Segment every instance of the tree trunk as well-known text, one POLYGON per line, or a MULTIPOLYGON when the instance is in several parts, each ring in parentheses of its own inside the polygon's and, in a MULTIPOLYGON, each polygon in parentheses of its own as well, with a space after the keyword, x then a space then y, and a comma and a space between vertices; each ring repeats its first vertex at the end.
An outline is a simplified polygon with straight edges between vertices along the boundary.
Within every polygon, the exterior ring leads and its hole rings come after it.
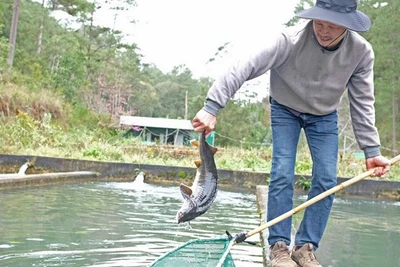
POLYGON ((19 14, 20 0, 15 0, 13 10, 12 22, 10 30, 9 44, 10 44, 9 52, 7 60, 7 62, 9 66, 9 71, 11 71, 13 64, 15 51, 15 47, 17 34, 17 29, 19 14))
POLYGON ((38 41, 37 54, 40 54, 42 49, 42 42, 44 22, 44 12, 45 4, 45 0, 42 0, 42 4, 43 12, 40 24, 39 30, 38 41))
POLYGON ((396 143, 397 145, 396 130, 396 111, 398 110, 397 107, 396 95, 393 89, 392 94, 392 124, 393 140, 392 155, 394 158, 397 154, 397 150, 396 143))

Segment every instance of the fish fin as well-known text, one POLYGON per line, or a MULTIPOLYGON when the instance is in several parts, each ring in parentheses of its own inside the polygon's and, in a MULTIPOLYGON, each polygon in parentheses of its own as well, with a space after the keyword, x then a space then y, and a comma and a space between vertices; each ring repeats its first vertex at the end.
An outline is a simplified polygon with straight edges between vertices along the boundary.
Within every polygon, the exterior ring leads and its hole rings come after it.
POLYGON ((195 139, 194 139, 190 141, 191 144, 196 147, 199 147, 199 142, 195 139))
POLYGON ((185 199, 189 198, 192 194, 192 189, 188 186, 182 183, 180 185, 180 190, 183 197, 185 199))
POLYGON ((199 168, 201 165, 201 160, 198 160, 194 161, 194 162, 197 168, 199 168))
POLYGON ((218 150, 216 147, 209 145, 209 147, 211 151, 213 154, 214 155, 218 150))

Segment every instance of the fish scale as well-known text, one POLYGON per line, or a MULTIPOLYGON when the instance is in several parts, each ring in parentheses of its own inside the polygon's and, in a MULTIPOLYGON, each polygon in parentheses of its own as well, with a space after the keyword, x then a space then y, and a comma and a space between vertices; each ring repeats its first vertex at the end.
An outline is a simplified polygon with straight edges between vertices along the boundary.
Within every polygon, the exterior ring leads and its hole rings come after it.
POLYGON ((183 197, 183 202, 181 207, 176 216, 178 223, 190 221, 203 214, 212 206, 217 194, 217 190, 218 176, 214 156, 217 150, 216 148, 208 144, 205 139, 205 132, 200 133, 199 141, 192 141, 193 146, 194 145, 199 147, 200 161, 195 162, 197 169, 195 178, 192 186, 190 187, 184 184, 180 184, 180 190, 183 197))

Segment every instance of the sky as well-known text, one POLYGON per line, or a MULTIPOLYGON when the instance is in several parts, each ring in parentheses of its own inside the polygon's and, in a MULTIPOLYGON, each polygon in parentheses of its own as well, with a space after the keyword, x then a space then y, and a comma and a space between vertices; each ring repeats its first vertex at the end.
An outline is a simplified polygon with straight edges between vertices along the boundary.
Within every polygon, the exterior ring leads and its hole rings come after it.
POLYGON ((162 72, 170 72, 174 66, 185 65, 193 72, 194 76, 209 76, 212 69, 206 62, 217 52, 217 48, 224 44, 248 35, 262 35, 265 30, 279 28, 293 16, 294 7, 300 0, 172 0, 137 0, 137 7, 119 16, 114 24, 113 16, 108 14, 109 10, 99 10, 98 15, 100 23, 120 29, 127 35, 127 40, 135 42, 140 48, 146 62, 154 63, 162 72), (138 21, 134 24, 128 24, 129 17, 138 21))
MULTIPOLYGON (((168 0, 137 0, 137 6, 125 11, 118 11, 118 16, 115 16, 115 11, 108 9, 106 5, 96 11, 95 23, 99 25, 122 31, 128 43, 133 42, 137 44, 143 57, 143 62, 153 64, 165 73, 170 72, 176 66, 184 65, 192 71, 194 78, 207 77, 216 78, 232 61, 231 55, 225 55, 210 63, 206 63, 216 54, 218 48, 228 42, 232 44, 239 43, 245 48, 246 40, 251 39, 264 38, 273 32, 282 28, 284 24, 294 16, 294 6, 301 0, 168 0), (135 23, 129 23, 134 19, 135 23)), ((252 91, 257 91, 259 101, 267 95, 268 77, 264 76, 245 84, 252 91)), ((107 0, 95 0, 99 2, 107 0)))
MULTIPOLYGON (((250 39, 265 38, 269 34, 283 28, 283 24, 290 20, 294 15, 294 7, 300 0, 167 0, 137 0, 137 7, 125 12, 120 11, 115 21, 113 11, 103 8, 97 11, 97 20, 99 24, 112 28, 122 30, 126 37, 127 42, 133 42, 137 44, 143 56, 143 62, 151 63, 165 73, 169 72, 176 66, 184 65, 191 70, 194 78, 207 77, 215 78, 226 69, 229 64, 234 59, 229 54, 219 57, 215 61, 207 63, 215 54, 220 46, 230 41, 232 51, 235 43, 240 43, 245 48, 245 40, 250 39), (136 24, 128 23, 135 18, 136 24)), ((244 97, 254 92, 257 96, 252 100, 261 101, 268 93, 269 79, 267 74, 244 84, 236 97, 244 97)), ((238 55, 240 51, 235 51, 238 55)))

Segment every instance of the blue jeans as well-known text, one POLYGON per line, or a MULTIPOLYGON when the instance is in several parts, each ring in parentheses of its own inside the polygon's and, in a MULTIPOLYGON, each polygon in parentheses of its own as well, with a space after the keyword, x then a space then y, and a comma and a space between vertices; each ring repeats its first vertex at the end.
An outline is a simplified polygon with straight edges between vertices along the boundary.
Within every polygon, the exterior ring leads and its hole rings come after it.
MULTIPOLYGON (((337 185, 338 128, 338 116, 336 111, 324 116, 318 116, 300 113, 286 107, 271 99, 271 121, 273 145, 272 168, 271 167, 268 201, 267 220, 269 221, 293 209, 294 177, 297 148, 301 129, 303 128, 306 136, 312 159, 312 184, 308 195, 309 199, 337 185)), ((334 197, 331 195, 306 208, 302 221, 295 237, 295 245, 300 246, 310 242, 317 249, 327 224, 334 197)), ((291 241, 291 235, 292 217, 270 227, 268 241, 271 246, 281 240, 289 245, 291 241)))

